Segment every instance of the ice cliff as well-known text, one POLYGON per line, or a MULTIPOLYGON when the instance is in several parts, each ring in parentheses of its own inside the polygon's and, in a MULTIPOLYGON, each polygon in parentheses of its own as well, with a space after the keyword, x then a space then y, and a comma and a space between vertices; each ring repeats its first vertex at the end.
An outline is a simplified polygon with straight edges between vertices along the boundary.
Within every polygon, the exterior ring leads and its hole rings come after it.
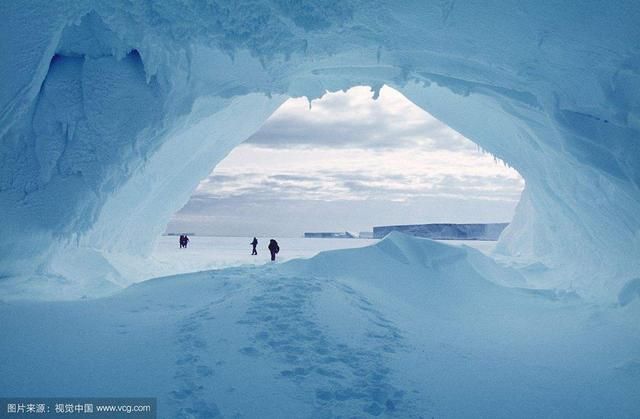
POLYGON ((236 145, 251 135, 288 96, 320 97, 324 92, 358 85, 391 86, 516 169, 526 178, 526 189, 516 215, 498 245, 499 252, 535 267, 538 285, 573 289, 586 297, 613 299, 640 271, 640 29, 640 5, 635 1, 581 1, 556 3, 529 1, 321 1, 310 3, 281 0, 225 1, 55 1, 1 2, 0 59, 0 277, 13 285, 35 287, 47 281, 68 285, 70 297, 128 282, 108 261, 111 254, 145 254, 173 212, 185 203, 196 184, 236 145))
POLYGON ((379 226, 373 227, 373 238, 383 238, 394 230, 406 234, 418 237, 430 238, 437 240, 488 240, 493 241, 497 240, 502 232, 508 225, 508 223, 492 223, 488 224, 425 224, 407 225, 379 226))

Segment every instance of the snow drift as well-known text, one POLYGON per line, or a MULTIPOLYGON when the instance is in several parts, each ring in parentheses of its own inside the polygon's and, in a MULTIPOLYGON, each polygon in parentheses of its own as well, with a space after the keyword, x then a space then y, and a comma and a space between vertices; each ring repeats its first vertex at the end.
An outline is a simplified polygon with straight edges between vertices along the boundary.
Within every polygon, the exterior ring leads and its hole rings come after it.
POLYGON ((633 0, 612 3, 600 0, 554 4, 543 2, 320 1, 312 4, 280 0, 214 1, 111 2, 58 0, 47 2, 1 2, 0 11, 5 20, 0 28, 0 142, 0 274, 7 284, 66 284, 72 297, 129 282, 110 265, 109 253, 145 254, 173 212, 186 202, 192 189, 231 148, 248 137, 288 96, 320 97, 324 92, 359 85, 390 86, 519 171, 527 182, 515 219, 501 238, 498 252, 520 259, 532 272, 538 286, 573 289, 585 296, 615 300, 626 283, 640 275, 640 63, 640 6, 633 0))

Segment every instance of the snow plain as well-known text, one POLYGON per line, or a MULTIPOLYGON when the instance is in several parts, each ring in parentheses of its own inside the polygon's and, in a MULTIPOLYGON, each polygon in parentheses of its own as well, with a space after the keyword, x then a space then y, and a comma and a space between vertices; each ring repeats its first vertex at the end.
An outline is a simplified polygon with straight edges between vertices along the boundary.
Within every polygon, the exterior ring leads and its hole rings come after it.
POLYGON ((0 336, 0 387, 4 395, 79 396, 157 396, 160 418, 260 417, 264 418, 303 417, 495 417, 636 417, 640 404, 640 334, 638 298, 625 305, 596 306, 572 294, 528 290, 496 284, 495 280, 513 285, 524 281, 517 271, 499 266, 476 249, 393 234, 372 246, 323 252, 314 257, 272 265, 235 267, 156 279, 138 283, 108 298, 63 302, 5 302, 0 304, 3 332, 0 336))
MULTIPOLYGON (((117 266, 136 282, 156 277, 246 265, 260 265, 270 263, 270 255, 266 247, 270 238, 262 237, 258 238, 258 256, 250 256, 251 247, 249 243, 252 237, 233 237, 191 236, 188 249, 180 250, 178 244, 178 238, 171 236, 162 236, 157 241, 154 249, 149 258, 142 261, 135 259, 118 260, 119 255, 113 257, 112 263, 117 266)), ((308 259, 324 251, 364 247, 377 243, 379 239, 321 239, 294 237, 275 237, 281 248, 277 261, 282 262, 301 258, 308 259)), ((493 241, 462 241, 452 240, 445 243, 455 245, 467 245, 478 249, 486 253, 490 253, 497 243, 493 241)))

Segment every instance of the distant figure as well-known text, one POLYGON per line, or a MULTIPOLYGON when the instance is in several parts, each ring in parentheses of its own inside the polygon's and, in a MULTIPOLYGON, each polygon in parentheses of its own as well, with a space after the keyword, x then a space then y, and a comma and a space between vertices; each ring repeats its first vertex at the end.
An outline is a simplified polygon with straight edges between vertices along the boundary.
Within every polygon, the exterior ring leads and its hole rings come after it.
POLYGON ((275 261, 276 255, 279 251, 280 249, 276 240, 272 239, 271 238, 268 248, 271 254, 271 261, 275 261))
POLYGON ((180 248, 187 248, 187 247, 189 240, 188 236, 186 235, 180 235, 180 248))
POLYGON ((257 255, 257 250, 256 248, 258 244, 258 241, 256 237, 255 236, 250 244, 253 246, 251 247, 253 247, 251 255, 257 255))

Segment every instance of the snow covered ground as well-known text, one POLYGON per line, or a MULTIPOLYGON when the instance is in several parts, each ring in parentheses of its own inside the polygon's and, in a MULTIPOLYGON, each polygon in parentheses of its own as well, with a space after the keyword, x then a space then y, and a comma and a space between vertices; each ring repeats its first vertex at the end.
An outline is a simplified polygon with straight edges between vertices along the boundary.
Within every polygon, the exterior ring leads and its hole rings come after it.
POLYGON ((158 396, 160 418, 291 417, 636 417, 640 407, 640 305, 637 298, 624 306, 587 304, 574 295, 507 287, 496 283, 516 285, 525 283, 517 271, 499 266, 475 249, 394 234, 372 246, 323 252, 313 258, 272 265, 235 267, 150 280, 132 286, 108 298, 67 302, 5 302, 0 304, 3 332, 0 336, 0 388, 5 396, 158 396))
MULTIPOLYGON (((267 246, 270 238, 258 238, 258 256, 251 256, 250 252, 251 248, 249 244, 251 237, 231 237, 191 236, 188 249, 179 250, 178 237, 168 236, 163 236, 158 239, 151 257, 144 261, 138 261, 137 273, 131 272, 140 280, 155 277, 164 276, 243 265, 259 265, 271 262, 267 246)), ((379 239, 326 239, 283 237, 275 237, 281 248, 278 258, 279 262, 300 258, 309 258, 323 251, 354 248, 367 246, 377 243, 379 239)), ((495 242, 489 241, 456 241, 445 242, 456 245, 467 245, 478 249, 486 253, 491 252, 495 246, 495 242)), ((122 269, 131 271, 136 264, 135 261, 126 261, 130 264, 122 269)), ((117 257, 113 263, 118 266, 117 257)))
MULTIPOLYGON (((256 265, 270 262, 270 256, 267 246, 271 237, 258 237, 258 256, 251 256, 251 237, 229 237, 191 236, 188 249, 182 251, 178 248, 177 237, 163 236, 158 241, 150 258, 167 271, 161 274, 166 275, 191 272, 199 270, 212 269, 249 264, 256 265)), ((322 251, 347 248, 363 247, 377 242, 377 240, 357 239, 310 239, 290 237, 274 237, 278 242, 281 248, 281 252, 278 256, 278 261, 284 261, 296 258, 309 258, 322 251)))

